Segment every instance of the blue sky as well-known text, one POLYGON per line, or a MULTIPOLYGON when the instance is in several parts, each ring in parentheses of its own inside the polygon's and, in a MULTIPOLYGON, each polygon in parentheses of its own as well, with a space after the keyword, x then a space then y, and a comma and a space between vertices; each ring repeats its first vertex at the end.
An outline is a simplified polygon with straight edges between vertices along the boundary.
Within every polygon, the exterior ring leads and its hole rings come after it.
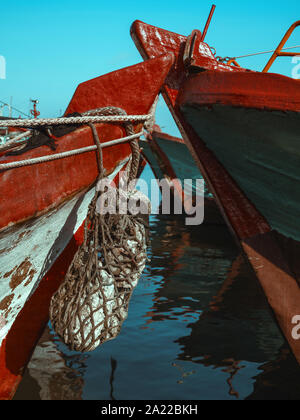
MULTIPOLYGON (((0 79, 0 100, 8 102, 11 96, 15 107, 27 113, 29 109, 29 98, 36 98, 40 100, 39 108, 43 117, 55 117, 63 113, 77 85, 81 82, 108 72, 138 63, 141 59, 129 35, 130 24, 137 19, 186 35, 196 28, 202 30, 213 1, 190 0, 185 2, 176 0, 170 1, 128 1, 62 0, 58 1, 16 0, 1 6, 1 32, 0 55, 6 58, 6 80, 0 79)), ((226 56, 236 56, 275 48, 290 25, 295 21, 300 19, 300 0, 276 1, 247 0, 238 2, 231 0, 215 0, 216 10, 206 41, 217 49, 217 55, 226 56)), ((177 132, 165 107, 160 103, 158 111, 158 123, 172 135, 177 132)), ((239 60, 240 64, 251 69, 261 70, 269 57, 267 56, 239 60)), ((291 76, 292 67, 291 58, 281 58, 271 70, 291 76)), ((300 27, 295 32, 288 45, 300 45, 300 27)))

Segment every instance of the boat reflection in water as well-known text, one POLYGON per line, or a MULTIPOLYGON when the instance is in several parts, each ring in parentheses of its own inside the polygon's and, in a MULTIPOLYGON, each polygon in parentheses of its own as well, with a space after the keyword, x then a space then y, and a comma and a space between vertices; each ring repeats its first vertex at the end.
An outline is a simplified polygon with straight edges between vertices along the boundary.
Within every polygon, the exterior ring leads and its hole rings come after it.
MULTIPOLYGON (((168 220, 164 229, 161 218, 153 227, 157 234, 163 227, 161 254, 166 254, 165 250, 169 249, 169 257, 164 259, 165 268, 164 281, 154 295, 153 306, 147 314, 147 325, 157 321, 171 320, 179 316, 187 323, 186 334, 174 341, 180 345, 180 351, 173 365, 180 371, 181 377, 177 383, 181 383, 192 374, 196 374, 196 370, 190 370, 190 362, 202 365, 208 368, 219 369, 225 373, 224 383, 228 388, 228 396, 240 398, 239 387, 244 391, 245 385, 242 370, 247 371, 249 364, 255 364, 258 372, 249 384, 253 391, 243 398, 300 399, 300 369, 278 329, 260 286, 252 270, 232 242, 226 227, 207 223, 195 229, 189 229, 180 222, 180 218, 172 218, 168 220), (189 369, 185 372, 180 362, 189 362, 189 369)), ((155 249, 154 254, 159 255, 159 245, 156 249, 156 236, 154 236, 152 245, 155 249)), ((201 399, 201 388, 197 397, 201 399)), ((209 396, 214 400, 214 392, 209 396)), ((157 240, 160 244, 159 234, 157 240)))
POLYGON ((14 398, 16 400, 28 400, 32 399, 51 400, 81 400, 84 383, 85 360, 88 356, 84 355, 67 356, 60 351, 48 326, 46 327, 32 358, 20 387, 17 391, 14 398))
MULTIPOLYGON (((229 399, 300 399, 300 369, 285 342, 275 322, 256 278, 235 245, 227 228, 221 220, 211 219, 206 213, 204 225, 190 227, 185 225, 183 216, 151 216, 152 243, 149 252, 151 258, 130 303, 129 316, 116 340, 107 343, 93 352, 86 355, 68 351, 51 332, 52 340, 64 359, 65 368, 73 370, 69 375, 78 389, 78 378, 82 380, 78 397, 84 399, 109 400, 117 399, 178 400, 229 399)), ((16 398, 21 398, 28 379, 42 387, 42 372, 33 371, 31 362, 16 398)), ((27 396, 31 388, 33 398, 43 398, 43 390, 27 386, 27 396)), ((71 399, 71 395, 56 390, 56 399, 71 399)), ((46 370, 49 365, 49 354, 44 352, 45 359, 44 364, 46 370)), ((59 388, 64 382, 56 379, 55 387, 59 388)))

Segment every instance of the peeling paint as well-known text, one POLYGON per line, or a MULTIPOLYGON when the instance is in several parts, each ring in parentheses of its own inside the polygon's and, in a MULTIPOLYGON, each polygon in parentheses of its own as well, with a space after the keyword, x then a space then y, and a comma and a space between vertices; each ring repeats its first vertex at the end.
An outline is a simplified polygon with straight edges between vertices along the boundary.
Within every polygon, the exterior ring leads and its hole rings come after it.
POLYGON ((3 275, 3 278, 7 278, 11 276, 11 275, 15 269, 14 267, 14 269, 8 272, 3 275))
MULTIPOLYGON (((0 310, 7 323, 1 328, 0 345, 30 296, 36 289, 42 279, 58 258, 74 234, 82 224, 86 216, 88 206, 94 195, 94 187, 90 191, 79 194, 58 208, 52 211, 47 215, 14 227, 0 233, 0 249, 6 251, 1 257, 1 270, 5 271, 0 275, 0 310)), ((125 159, 115 170, 109 178, 113 179, 129 159, 125 159)))
POLYGON ((14 297, 14 294, 11 294, 7 296, 2 299, 0 303, 0 310, 3 311, 7 311, 14 297))
POLYGON ((26 285, 28 285, 31 281, 36 272, 33 268, 29 273, 29 271, 32 267, 32 265, 28 257, 27 257, 21 264, 12 271, 14 272, 12 275, 9 284, 13 292, 17 286, 18 287, 23 281, 29 277, 29 280, 27 280, 26 285))
POLYGON ((36 272, 33 268, 29 273, 28 275, 28 279, 24 285, 24 287, 28 286, 31 282, 32 281, 34 276, 36 272))

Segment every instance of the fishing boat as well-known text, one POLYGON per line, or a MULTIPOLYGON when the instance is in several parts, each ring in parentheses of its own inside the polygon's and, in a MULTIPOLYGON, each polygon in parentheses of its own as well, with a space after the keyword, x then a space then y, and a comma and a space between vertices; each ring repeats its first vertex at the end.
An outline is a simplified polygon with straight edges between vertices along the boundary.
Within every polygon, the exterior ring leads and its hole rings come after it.
POLYGON ((281 328, 296 357, 300 363, 300 342, 297 327, 300 311, 300 273, 299 258, 300 232, 298 219, 299 211, 299 146, 298 142, 300 122, 300 82, 278 74, 267 73, 277 56, 293 56, 298 54, 283 51, 286 42, 300 22, 296 22, 291 26, 274 52, 263 72, 256 72, 240 67, 236 60, 218 58, 204 39, 214 11, 213 7, 203 33, 196 29, 188 37, 135 20, 131 28, 131 35, 144 60, 152 59, 164 53, 172 52, 176 57, 176 61, 167 77, 162 90, 163 96, 196 163, 230 228, 256 273, 281 328))
POLYGON ((61 283, 77 249, 83 239, 83 226, 89 206, 95 192, 95 183, 99 174, 96 140, 100 141, 103 152, 103 165, 106 177, 117 182, 120 171, 126 167, 132 155, 130 143, 140 137, 143 123, 154 117, 150 111, 175 58, 169 54, 92 79, 79 85, 63 117, 57 121, 45 121, 37 119, 13 121, 11 125, 34 129, 33 136, 9 150, 0 150, 0 186, 1 190, 0 215, 0 399, 12 399, 29 358, 48 320, 50 299, 61 283), (128 136, 126 127, 130 121, 133 125, 133 134, 128 136))
POLYGON ((201 173, 183 139, 162 132, 159 126, 155 125, 152 132, 146 134, 145 139, 141 139, 142 153, 152 170, 156 178, 160 183, 162 179, 167 180, 173 193, 173 199, 179 201, 183 212, 189 213, 194 207, 196 203, 204 203, 205 218, 204 222, 208 224, 223 224, 224 222, 217 207, 214 199, 204 183, 197 184, 198 181, 203 179, 201 173))
POLYGON ((158 179, 162 179, 162 176, 169 177, 170 181, 177 178, 183 187, 184 181, 187 179, 185 191, 191 197, 196 194, 203 194, 203 191, 197 188, 195 181, 201 179, 201 174, 182 138, 175 137, 161 131, 159 127, 155 126, 153 131, 146 136, 147 143, 148 147, 146 148, 145 142, 142 142, 145 154, 149 153, 149 147, 156 158, 156 162, 159 162, 162 173, 158 179))

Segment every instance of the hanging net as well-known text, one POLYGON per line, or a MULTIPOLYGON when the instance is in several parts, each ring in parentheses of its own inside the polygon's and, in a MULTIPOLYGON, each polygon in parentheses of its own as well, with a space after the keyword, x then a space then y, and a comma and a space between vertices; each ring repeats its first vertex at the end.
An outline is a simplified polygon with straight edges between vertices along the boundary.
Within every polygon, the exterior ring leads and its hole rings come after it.
MULTIPOLYGON (((97 347, 107 341, 113 339, 119 334, 122 324, 128 315, 128 309, 131 296, 144 269, 147 259, 148 218, 150 213, 150 203, 148 198, 136 189, 102 188, 101 184, 104 179, 104 174, 102 150, 95 126, 90 125, 98 148, 100 174, 95 196, 90 204, 85 224, 85 230, 84 241, 75 255, 64 280, 52 298, 50 306, 50 318, 53 328, 70 349, 82 352, 92 351, 97 347), (115 212, 110 211, 111 202, 115 204, 115 212)), ((139 148, 137 140, 130 143, 132 150, 132 157, 128 181, 131 185, 137 174, 139 158, 139 148)), ((133 128, 131 124, 127 122, 126 131, 128 135, 132 134, 133 128)), ((111 112, 120 113, 125 111, 113 108, 111 112)))

